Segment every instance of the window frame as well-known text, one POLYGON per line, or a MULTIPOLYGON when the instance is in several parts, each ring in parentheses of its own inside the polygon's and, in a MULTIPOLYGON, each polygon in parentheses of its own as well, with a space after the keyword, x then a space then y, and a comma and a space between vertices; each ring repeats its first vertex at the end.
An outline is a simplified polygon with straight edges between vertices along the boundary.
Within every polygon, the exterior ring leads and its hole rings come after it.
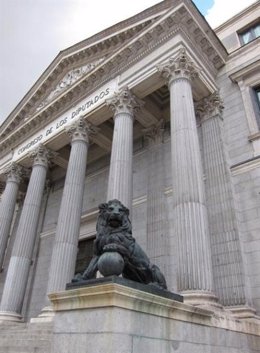
POLYGON ((251 23, 247 26, 245 28, 241 29, 237 32, 239 39, 241 45, 246 45, 250 43, 254 40, 260 37, 260 32, 258 36, 255 31, 255 29, 259 26, 260 28, 260 21, 258 18, 257 20, 251 23), (251 39, 246 42, 244 40, 243 36, 248 33, 252 36, 252 39, 251 39))

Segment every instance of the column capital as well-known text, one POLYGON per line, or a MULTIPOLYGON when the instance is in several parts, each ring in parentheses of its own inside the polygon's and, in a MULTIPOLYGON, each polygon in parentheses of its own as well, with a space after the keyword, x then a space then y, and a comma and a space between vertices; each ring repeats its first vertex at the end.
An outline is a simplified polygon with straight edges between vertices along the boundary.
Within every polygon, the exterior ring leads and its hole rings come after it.
POLYGON ((169 86, 173 81, 180 79, 184 79, 191 80, 198 76, 198 74, 200 70, 191 60, 187 54, 187 53, 185 48, 181 48, 178 53, 175 57, 169 58, 168 62, 165 63, 159 66, 158 65, 158 69, 161 73, 161 74, 166 80, 169 86))
POLYGON ((67 128, 66 131, 70 138, 71 138, 71 142, 78 141, 82 141, 87 143, 88 145, 90 136, 97 133, 98 132, 98 128, 89 122, 83 119, 85 118, 81 117, 80 116, 79 120, 74 123, 67 128))
POLYGON ((140 109, 143 104, 141 100, 131 93, 131 91, 126 87, 125 87, 120 91, 116 93, 115 93, 114 97, 110 99, 106 102, 109 107, 114 111, 114 116, 115 118, 117 114, 122 113, 127 113, 131 115, 133 117, 136 112, 140 109))
POLYGON ((14 162, 12 162, 10 166, 9 166, 5 172, 6 180, 8 182, 15 182, 19 184, 21 180, 25 174, 25 172, 24 168, 14 162))
POLYGON ((215 91, 214 93, 204 98, 195 104, 195 108, 196 116, 202 120, 200 121, 204 121, 213 117, 216 116, 220 117, 222 120, 222 116, 224 108, 223 100, 221 98, 219 94, 219 91, 215 91))
POLYGON ((165 121, 162 119, 161 118, 158 122, 145 129, 142 130, 144 134, 144 137, 149 141, 149 145, 155 145, 163 142, 163 136, 165 121))
POLYGON ((30 157, 33 161, 33 166, 37 165, 41 165, 47 168, 50 161, 56 154, 54 151, 52 151, 46 147, 42 144, 41 144, 33 150, 29 155, 30 157))

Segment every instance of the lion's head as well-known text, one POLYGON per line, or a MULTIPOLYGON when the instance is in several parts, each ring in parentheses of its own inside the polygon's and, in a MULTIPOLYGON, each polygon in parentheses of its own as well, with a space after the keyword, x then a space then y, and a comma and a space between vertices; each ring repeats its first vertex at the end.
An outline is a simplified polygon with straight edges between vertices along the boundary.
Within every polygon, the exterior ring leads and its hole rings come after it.
POLYGON ((123 205, 119 200, 114 199, 107 202, 108 203, 103 203, 99 205, 99 216, 97 222, 97 234, 104 233, 108 233, 117 229, 131 234, 132 232, 131 224, 129 218, 129 212, 128 208, 123 205))

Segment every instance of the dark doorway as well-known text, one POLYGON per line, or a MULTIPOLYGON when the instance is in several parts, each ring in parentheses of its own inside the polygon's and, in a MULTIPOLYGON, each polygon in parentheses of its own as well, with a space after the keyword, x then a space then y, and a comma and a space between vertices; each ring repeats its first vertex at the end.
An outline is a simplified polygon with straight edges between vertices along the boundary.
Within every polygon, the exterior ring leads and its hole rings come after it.
POLYGON ((79 273, 83 273, 86 268, 89 264, 93 255, 93 244, 95 237, 91 238, 85 239, 79 241, 78 247, 78 251, 76 263, 75 274, 79 273))

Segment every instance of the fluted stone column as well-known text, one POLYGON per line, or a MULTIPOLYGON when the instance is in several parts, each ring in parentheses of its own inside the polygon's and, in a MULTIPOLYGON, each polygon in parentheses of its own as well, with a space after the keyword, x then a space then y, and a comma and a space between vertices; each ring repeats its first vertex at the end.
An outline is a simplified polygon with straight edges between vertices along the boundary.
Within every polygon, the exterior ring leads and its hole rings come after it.
POLYGON ((30 154, 34 161, 33 162, 32 171, 19 223, 12 253, 5 282, 0 309, 0 319, 13 320, 17 320, 21 319, 21 312, 30 268, 33 250, 35 242, 37 228, 38 224, 41 205, 44 189, 48 165, 48 161, 51 156, 51 152, 41 145, 37 148, 30 154))
POLYGON ((176 58, 171 58, 167 64, 160 68, 164 77, 167 78, 170 92, 171 128, 172 169, 173 187, 173 219, 175 220, 174 229, 178 244, 178 274, 177 278, 178 288, 186 297, 186 302, 197 304, 202 304, 216 301, 215 297, 212 293, 213 288, 212 277, 212 270, 207 212, 205 204, 205 196, 202 165, 191 86, 191 81, 197 74, 197 69, 193 63, 189 60, 185 49, 181 49, 176 58))
POLYGON ((6 185, 5 190, 3 194, 0 206, 0 268, 2 268, 5 253, 7 245, 12 222, 16 203, 19 188, 19 184, 21 180, 22 174, 22 167, 14 163, 12 163, 6 173, 6 185))
POLYGON ((131 93, 126 87, 112 99, 108 101, 109 106, 114 110, 114 129, 111 155, 109 176, 107 196, 107 200, 117 199, 122 202, 125 206, 129 208, 131 215, 133 192, 133 131, 134 113, 140 106, 140 101, 134 96, 131 93))
POLYGON ((47 291, 49 293, 64 290, 67 283, 71 281, 74 275, 78 246, 78 242, 80 227, 84 190, 88 147, 90 134, 95 132, 94 127, 81 119, 66 130, 71 138, 71 149, 63 193, 58 219, 54 245, 51 262, 47 291))
POLYGON ((224 146, 222 133, 223 123, 222 112, 224 107, 218 92, 215 93, 205 98, 196 104, 196 113, 200 120, 202 141, 203 145, 204 167, 206 179, 206 192, 209 221, 209 227, 212 255, 214 286, 216 294, 222 304, 231 308, 237 316, 246 317, 254 316, 254 310, 249 306, 252 306, 252 302, 246 287, 246 280, 245 267, 243 259, 233 197, 230 171, 225 156, 224 146))
POLYGON ((155 124, 143 130, 145 139, 148 143, 147 158, 148 169, 147 182, 147 242, 146 240, 147 248, 147 254, 153 263, 159 266, 164 275, 166 276, 168 289, 169 288, 173 289, 172 279, 169 273, 168 254, 168 224, 165 192, 165 180, 164 175, 165 175, 163 139, 164 127, 164 121, 160 120, 155 124))

